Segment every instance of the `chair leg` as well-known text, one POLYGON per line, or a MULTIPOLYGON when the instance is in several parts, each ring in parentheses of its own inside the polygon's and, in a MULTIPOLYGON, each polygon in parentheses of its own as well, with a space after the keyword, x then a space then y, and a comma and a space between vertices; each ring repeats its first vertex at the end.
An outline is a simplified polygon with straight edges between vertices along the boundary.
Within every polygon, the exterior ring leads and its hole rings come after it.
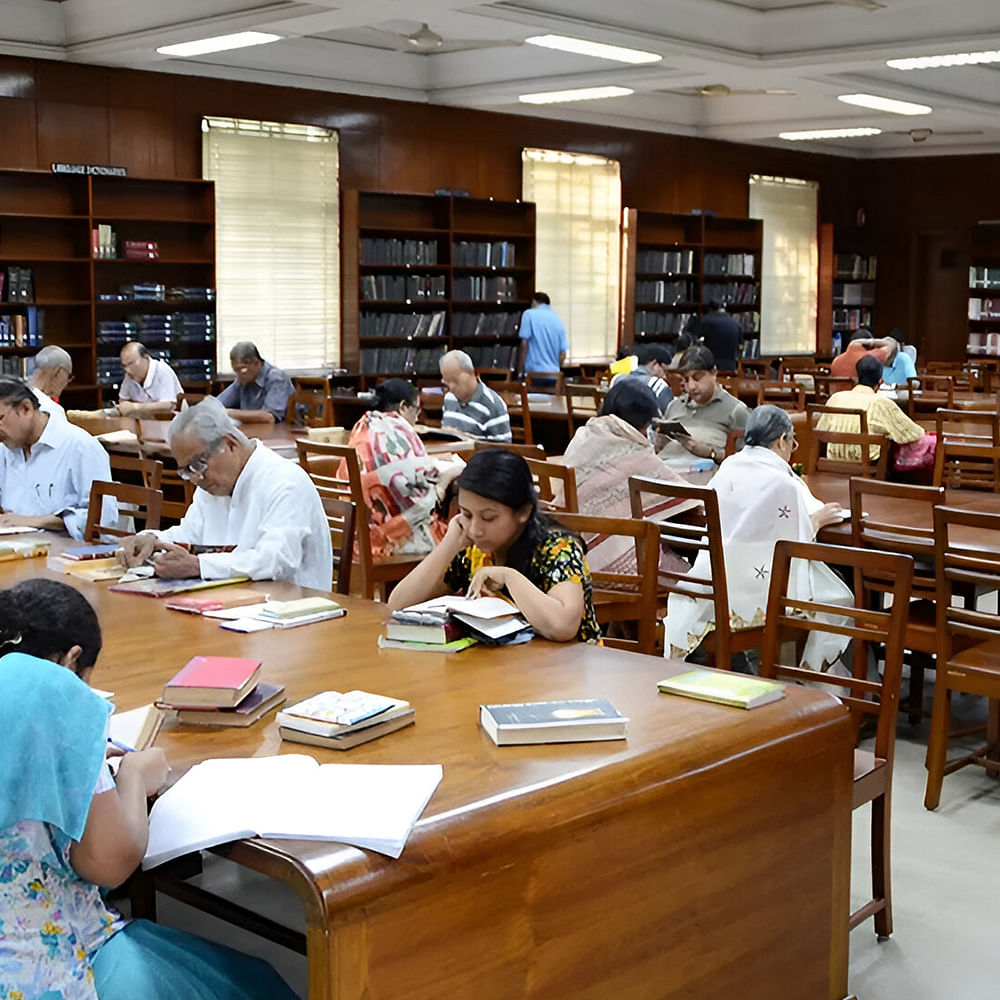
POLYGON ((910 679, 908 695, 908 719, 911 724, 917 725, 921 723, 923 715, 922 707, 923 703, 924 677, 926 654, 916 652, 911 656, 910 667, 910 679))
POLYGON ((944 671, 939 669, 937 678, 925 766, 928 772, 924 805, 929 810, 936 809, 939 804, 947 754, 951 712, 951 692, 943 675, 944 671))
POLYGON ((876 935, 880 941, 886 940, 892 932, 891 879, 889 796, 888 790, 884 795, 876 797, 871 804, 871 843, 872 895, 874 901, 884 901, 884 908, 875 913, 874 918, 876 935))

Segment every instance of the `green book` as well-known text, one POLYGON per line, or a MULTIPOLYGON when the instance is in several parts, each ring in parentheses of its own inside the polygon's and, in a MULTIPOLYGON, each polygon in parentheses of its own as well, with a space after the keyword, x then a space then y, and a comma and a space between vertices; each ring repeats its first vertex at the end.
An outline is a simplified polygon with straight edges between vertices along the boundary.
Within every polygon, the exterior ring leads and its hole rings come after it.
POLYGON ((698 669, 659 681, 658 689, 662 692, 748 709, 757 707, 784 697, 784 685, 779 682, 748 675, 714 670, 698 669))
POLYGON ((434 643, 393 639, 380 635, 378 639, 378 647, 384 649, 393 649, 406 650, 412 652, 424 652, 453 653, 461 651, 478 643, 476 638, 467 636, 443 643, 434 643))

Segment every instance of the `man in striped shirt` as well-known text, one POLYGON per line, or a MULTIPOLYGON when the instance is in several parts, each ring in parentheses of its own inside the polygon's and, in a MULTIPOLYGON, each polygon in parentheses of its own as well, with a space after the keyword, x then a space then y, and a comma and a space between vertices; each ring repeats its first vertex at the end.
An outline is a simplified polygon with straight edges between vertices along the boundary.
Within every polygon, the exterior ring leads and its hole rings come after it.
POLYGON ((446 391, 443 402, 442 427, 463 433, 471 437, 490 441, 511 442, 511 432, 509 416, 506 405, 502 398, 479 379, 470 356, 463 351, 455 350, 443 355, 440 361, 441 378, 446 391))

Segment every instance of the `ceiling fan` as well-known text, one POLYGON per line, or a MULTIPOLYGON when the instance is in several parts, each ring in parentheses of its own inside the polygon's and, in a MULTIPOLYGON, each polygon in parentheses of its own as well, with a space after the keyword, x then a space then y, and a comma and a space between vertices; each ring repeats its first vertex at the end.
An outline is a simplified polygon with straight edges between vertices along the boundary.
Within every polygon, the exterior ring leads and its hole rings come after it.
POLYGON ((679 94, 686 96, 695 96, 715 98, 743 95, 794 96, 796 92, 788 89, 772 88, 750 89, 735 89, 720 83, 697 86, 684 87, 673 89, 664 89, 656 92, 679 94))
POLYGON ((394 49, 421 55, 427 55, 487 48, 523 45, 519 40, 448 39, 432 29, 427 23, 421 23, 418 29, 409 33, 405 33, 376 28, 367 29, 384 38, 394 49))

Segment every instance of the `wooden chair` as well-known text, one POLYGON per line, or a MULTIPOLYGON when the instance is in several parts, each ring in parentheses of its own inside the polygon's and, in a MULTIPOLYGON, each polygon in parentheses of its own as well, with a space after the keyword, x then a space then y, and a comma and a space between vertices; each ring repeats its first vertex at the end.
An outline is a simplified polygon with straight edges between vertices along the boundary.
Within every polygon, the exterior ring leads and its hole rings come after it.
POLYGON ((958 441, 963 441, 967 443, 990 444, 1000 447, 1000 414, 993 410, 939 409, 934 414, 935 432, 939 441, 945 437, 958 441))
POLYGON ((534 480, 540 507, 545 512, 558 514, 579 512, 578 495, 574 468, 537 458, 525 457, 534 480))
POLYGON ((479 451, 492 448, 503 448, 528 459, 546 460, 547 456, 543 445, 539 443, 529 444, 520 444, 479 440, 475 440, 473 444, 473 451, 479 451))
POLYGON ((971 443, 947 437, 939 437, 937 441, 933 480, 934 485, 957 489, 973 489, 1000 492, 1000 445, 971 443))
POLYGON ((765 380, 770 377, 771 366, 770 361, 763 359, 740 359, 738 362, 737 374, 740 379, 748 379, 765 380))
POLYGON ((732 428, 727 433, 727 437, 724 452, 724 457, 727 457, 742 449, 745 437, 745 428, 732 428))
POLYGON ((635 545, 637 573, 631 574, 592 572, 594 606, 598 622, 604 624, 615 622, 637 622, 637 639, 605 637, 605 646, 643 653, 654 653, 656 645, 656 605, 658 533, 655 525, 651 522, 626 518, 613 518, 559 513, 557 520, 564 527, 581 535, 585 539, 600 535, 617 535, 632 539, 635 545))
POLYGON ((333 425, 333 410, 329 378, 325 377, 314 377, 298 376, 292 378, 293 392, 288 401, 286 415, 287 426, 328 427, 333 425))
POLYGON ((829 472, 845 475, 860 475, 884 480, 887 474, 890 443, 886 436, 864 433, 821 431, 813 429, 812 434, 814 445, 810 450, 806 464, 806 473, 829 472), (827 452, 831 444, 844 447, 846 458, 829 458, 827 452), (857 455, 856 460, 852 460, 852 455, 857 455))
POLYGON ((815 355, 791 355, 781 357, 778 362, 777 379, 783 381, 792 379, 793 375, 805 372, 812 374, 816 369, 815 355))
POLYGON ((360 464, 355 449, 348 446, 310 440, 298 439, 296 445, 299 463, 317 486, 330 489, 337 498, 354 504, 356 512, 355 525, 356 541, 353 558, 360 571, 362 597, 373 600, 377 588, 384 600, 387 585, 403 578, 425 556, 417 554, 395 555, 376 561, 372 555, 369 514, 362 485, 360 464), (345 462, 346 478, 340 476, 341 461, 345 462))
POLYGON ((160 526, 162 495, 160 491, 136 485, 95 480, 92 484, 88 505, 88 510, 83 539, 89 542, 99 542, 102 536, 125 537, 133 534, 138 530, 156 530, 160 526), (128 515, 143 522, 142 527, 131 530, 120 529, 117 525, 101 524, 104 497, 110 497, 123 507, 128 515))
POLYGON ((822 404, 808 404, 806 408, 811 429, 816 431, 823 415, 850 417, 856 420, 858 433, 869 434, 866 411, 839 407, 833 407, 822 404))
POLYGON ((757 398, 757 405, 769 404, 778 406, 783 409, 793 411, 805 411, 805 390, 799 383, 792 381, 762 381, 758 383, 757 398))
MULTIPOLYGON (((906 708, 910 722, 917 725, 922 719, 924 669, 933 668, 938 645, 935 615, 936 583, 934 565, 933 508, 944 501, 944 488, 884 482, 862 477, 853 477, 849 483, 852 535, 854 547, 907 554, 914 558, 914 571, 911 586, 911 599, 905 628, 904 649, 910 652, 910 681, 906 708), (891 504, 894 513, 889 521, 873 517, 867 510, 874 506, 868 498, 877 498, 876 503, 883 507, 891 504)), ((882 607, 886 596, 895 594, 895 581, 870 578, 866 583, 865 597, 873 607, 882 607)))
POLYGON ((706 576, 696 575, 691 572, 660 571, 658 575, 657 606, 659 611, 666 615, 670 594, 713 602, 715 627, 703 640, 702 645, 710 665, 729 670, 733 653, 759 648, 764 633, 761 627, 735 631, 732 626, 717 494, 710 487, 686 485, 643 477, 629 477, 629 494, 633 518, 649 517, 649 496, 661 498, 662 503, 677 506, 687 501, 690 509, 667 520, 655 506, 653 522, 658 530, 660 546, 692 565, 700 552, 708 553, 709 570, 706 576))
POLYGON ((195 485, 178 474, 176 462, 173 457, 166 440, 166 424, 160 421, 140 419, 136 421, 136 433, 141 457, 155 459, 161 462, 160 488, 163 494, 161 513, 162 518, 182 519, 194 498, 195 485))
POLYGON ((493 387, 498 382, 512 381, 512 371, 508 368, 490 367, 476 368, 477 373, 482 381, 493 387))
POLYGON ((823 403, 834 393, 844 390, 850 390, 855 383, 853 379, 845 377, 833 376, 826 374, 815 374, 814 379, 814 396, 817 403, 823 403))
POLYGON ((330 532, 333 557, 331 591, 343 594, 350 594, 351 571, 354 551, 356 506, 351 502, 346 500, 333 488, 317 484, 316 488, 323 506, 330 532))
POLYGON ((766 615, 760 672, 762 676, 830 685, 851 714, 858 729, 863 715, 873 715, 877 718, 874 752, 854 750, 853 809, 871 802, 871 839, 872 899, 848 917, 851 930, 873 915, 878 940, 885 940, 892 932, 890 856, 891 790, 904 635, 913 563, 911 556, 869 550, 782 540, 775 545, 766 615), (805 636, 811 632, 835 633, 855 640, 855 663, 867 663, 867 647, 874 643, 884 644, 884 671, 881 681, 867 680, 857 668, 853 676, 846 677, 779 663, 781 644, 790 633, 805 636), (856 578, 855 606, 828 605, 787 596, 792 559, 810 560, 850 567, 856 578), (868 609, 856 582, 871 577, 896 580, 895 599, 888 611, 868 609), (818 621, 808 616, 818 613, 837 616, 847 624, 818 621))
POLYGON ((907 378, 909 416, 913 419, 922 414, 932 414, 940 407, 954 409, 954 380, 951 375, 935 374, 907 378))
POLYGON ((113 480, 117 482, 123 482, 135 480, 141 480, 141 484, 148 489, 155 490, 160 490, 163 467, 163 461, 142 455, 135 457, 112 452, 109 457, 113 480), (128 476, 130 480, 124 480, 122 476, 128 476))
POLYGON ((507 382, 497 382, 490 386, 504 401, 507 406, 511 425, 513 443, 530 444, 534 443, 527 386, 523 383, 511 381, 507 382))
POLYGON ((568 430, 571 438, 578 427, 592 417, 597 416, 600 412, 606 392, 598 386, 567 382, 564 386, 564 396, 566 404, 568 430))
POLYGON ((533 372, 525 373, 523 381, 529 392, 557 395, 562 394, 564 386, 564 376, 561 370, 548 372, 533 372))
POLYGON ((1000 613, 977 608, 976 591, 1000 591, 1000 515, 939 505, 934 511, 935 561, 937 580, 937 624, 940 639, 933 710, 926 760, 928 772, 924 804, 931 811, 939 805, 944 776, 973 763, 986 768, 991 777, 1000 773, 1000 636, 1000 613), (951 726, 951 707, 953 691, 988 698, 987 745, 949 761, 947 757, 951 726))

